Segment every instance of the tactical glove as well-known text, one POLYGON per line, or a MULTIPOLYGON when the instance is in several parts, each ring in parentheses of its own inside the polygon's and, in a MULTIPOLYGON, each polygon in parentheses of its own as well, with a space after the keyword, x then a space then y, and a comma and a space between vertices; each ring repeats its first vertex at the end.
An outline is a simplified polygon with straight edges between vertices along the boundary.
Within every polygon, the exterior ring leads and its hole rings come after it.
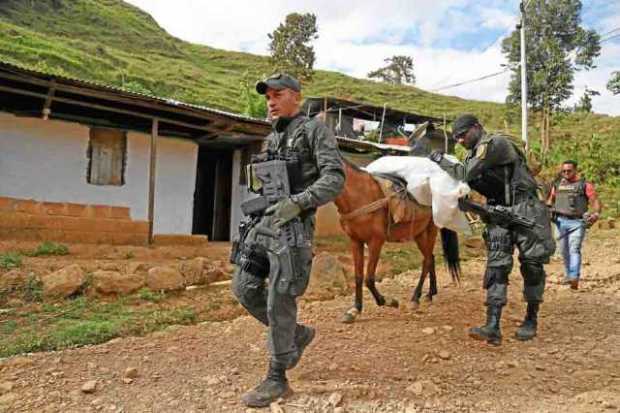
POLYGON ((266 214, 268 215, 273 214, 273 225, 277 228, 282 226, 299 215, 301 212, 301 207, 289 198, 286 198, 281 200, 277 203, 266 209, 266 214))

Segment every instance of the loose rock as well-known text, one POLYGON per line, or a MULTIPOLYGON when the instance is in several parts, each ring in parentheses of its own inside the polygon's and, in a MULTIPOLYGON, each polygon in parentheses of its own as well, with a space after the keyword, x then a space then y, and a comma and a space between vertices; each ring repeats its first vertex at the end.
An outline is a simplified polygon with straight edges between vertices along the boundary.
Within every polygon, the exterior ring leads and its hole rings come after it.
POLYGON ((124 377, 127 378, 133 379, 137 377, 138 377, 138 372, 137 368, 133 367, 128 367, 124 372, 124 377))
POLYGON ((343 397, 343 396, 341 393, 335 392, 331 394, 328 400, 328 402, 331 406, 336 407, 337 407, 341 404, 343 397))
POLYGON ((83 271, 79 265, 73 264, 50 274, 43 276, 41 280, 43 284, 43 293, 44 297, 59 298, 66 298, 77 292, 84 282, 84 276, 83 271))
POLYGON ((97 382, 96 380, 90 380, 83 384, 82 388, 81 386, 81 391, 88 394, 96 392, 97 382))
POLYGON ((154 291, 167 290, 178 290, 184 287, 185 280, 179 271, 174 268, 168 267, 154 267, 148 271, 146 279, 146 284, 148 288, 154 291))

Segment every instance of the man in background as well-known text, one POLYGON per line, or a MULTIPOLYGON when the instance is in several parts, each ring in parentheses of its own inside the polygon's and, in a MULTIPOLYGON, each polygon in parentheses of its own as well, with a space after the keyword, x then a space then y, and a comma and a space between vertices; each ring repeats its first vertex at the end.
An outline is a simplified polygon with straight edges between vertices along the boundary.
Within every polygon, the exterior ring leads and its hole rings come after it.
POLYGON ((560 240, 560 248, 564 263, 565 275, 562 284, 570 285, 571 289, 578 289, 581 263, 581 248, 585 235, 586 228, 596 222, 599 218, 602 207, 592 183, 588 182, 579 176, 576 161, 568 160, 562 163, 560 172, 561 176, 560 180, 555 183, 551 190, 547 203, 553 209, 555 216, 555 222, 558 229, 560 240), (594 212, 588 213, 589 205, 594 212))

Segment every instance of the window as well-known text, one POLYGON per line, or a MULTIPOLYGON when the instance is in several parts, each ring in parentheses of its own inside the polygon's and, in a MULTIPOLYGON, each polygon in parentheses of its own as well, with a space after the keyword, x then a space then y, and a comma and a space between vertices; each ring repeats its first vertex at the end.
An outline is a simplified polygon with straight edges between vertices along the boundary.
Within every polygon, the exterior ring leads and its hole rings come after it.
POLYGON ((87 183, 95 185, 108 185, 121 186, 125 184, 124 176, 126 160, 127 137, 125 131, 112 129, 96 128, 91 128, 88 152, 89 164, 88 162, 87 183))

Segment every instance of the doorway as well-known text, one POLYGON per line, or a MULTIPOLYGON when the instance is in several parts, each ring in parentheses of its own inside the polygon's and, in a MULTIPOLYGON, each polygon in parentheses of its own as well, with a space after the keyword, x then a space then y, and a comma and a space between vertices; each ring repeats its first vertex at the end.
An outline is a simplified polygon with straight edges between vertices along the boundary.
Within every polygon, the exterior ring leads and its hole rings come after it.
POLYGON ((197 166, 196 185, 194 196, 193 223, 192 233, 206 235, 210 241, 230 241, 230 233, 233 151, 229 150, 215 149, 199 145, 197 166))

